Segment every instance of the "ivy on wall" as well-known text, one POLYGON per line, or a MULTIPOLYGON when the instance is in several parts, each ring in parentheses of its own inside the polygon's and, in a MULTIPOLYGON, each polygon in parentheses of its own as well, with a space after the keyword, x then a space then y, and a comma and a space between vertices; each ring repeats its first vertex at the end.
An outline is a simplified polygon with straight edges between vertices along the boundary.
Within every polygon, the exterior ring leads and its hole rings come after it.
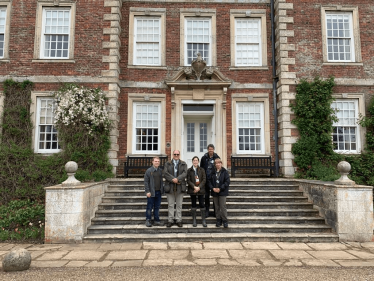
POLYGON ((336 169, 337 164, 342 157, 333 151, 333 147, 331 135, 333 122, 337 121, 334 110, 331 107, 333 100, 332 94, 335 84, 333 76, 323 81, 320 77, 315 77, 313 81, 309 82, 302 79, 296 88, 296 96, 295 103, 290 106, 295 114, 295 119, 291 122, 297 126, 300 136, 298 140, 292 147, 292 152, 294 155, 294 160, 298 168, 296 173, 296 177, 326 180, 334 180, 340 177, 336 169))
MULTIPOLYGON (((5 98, 3 116, 0 133, 0 206, 14 200, 30 199, 34 201, 43 202, 45 194, 44 187, 58 184, 68 178, 63 166, 69 161, 76 161, 79 167, 76 176, 79 181, 99 181, 113 176, 107 154, 110 147, 109 131, 110 125, 107 116, 102 116, 105 125, 87 126, 87 122, 77 115, 73 123, 67 125, 62 123, 60 119, 56 120, 63 151, 47 156, 43 156, 39 154, 35 154, 32 148, 32 126, 30 109, 31 105, 31 92, 33 88, 33 83, 29 81, 17 82, 10 79, 3 83, 5 98)), ((60 102, 64 95, 69 95, 68 91, 81 98, 74 102, 88 109, 86 97, 81 92, 92 93, 96 98, 88 102, 93 110, 93 105, 98 104, 101 109, 105 108, 104 96, 99 89, 91 89, 79 87, 75 85, 64 85, 56 94, 60 102)))

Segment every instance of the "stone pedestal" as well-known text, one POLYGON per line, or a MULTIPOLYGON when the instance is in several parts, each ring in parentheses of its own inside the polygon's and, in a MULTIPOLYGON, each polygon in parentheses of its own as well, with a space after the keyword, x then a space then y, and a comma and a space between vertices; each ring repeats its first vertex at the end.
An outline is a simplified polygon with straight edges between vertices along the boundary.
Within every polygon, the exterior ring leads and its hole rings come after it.
POLYGON ((373 237, 373 229, 374 225, 373 216, 373 186, 351 185, 352 183, 341 185, 330 182, 299 180, 299 185, 309 199, 319 210, 320 214, 339 236, 340 241, 350 241, 365 242, 372 241, 373 237))
POLYGON ((65 184, 48 187, 45 188, 46 192, 45 231, 45 243, 81 243, 83 236, 87 233, 87 229, 91 222, 91 220, 94 216, 99 204, 102 202, 102 198, 110 181, 102 181, 104 182, 77 184, 79 185, 65 185, 65 184))

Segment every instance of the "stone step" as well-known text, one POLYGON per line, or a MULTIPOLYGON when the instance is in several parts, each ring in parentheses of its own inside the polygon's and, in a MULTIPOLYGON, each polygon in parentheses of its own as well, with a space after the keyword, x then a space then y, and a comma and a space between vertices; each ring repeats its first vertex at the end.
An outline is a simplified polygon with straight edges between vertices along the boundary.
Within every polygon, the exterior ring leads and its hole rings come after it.
MULTIPOLYGON (((250 209, 262 209, 273 208, 278 209, 287 208, 291 209, 306 208, 313 208, 313 204, 306 202, 231 202, 229 201, 226 203, 227 209, 243 209, 241 208, 250 209)), ((135 202, 131 202, 129 203, 101 203, 98 207, 99 210, 110 210, 131 209, 146 209, 146 204, 143 202, 139 203, 135 202)), ((167 209, 167 202, 161 202, 161 209, 167 209)), ((185 206, 186 205, 190 206, 190 204, 186 202, 185 206)))
MULTIPOLYGON (((299 189, 298 185, 240 185, 230 184, 230 191, 235 191, 236 189, 243 190, 257 190, 261 191, 268 190, 293 190, 298 191, 299 189)), ((117 191, 136 190, 140 190, 144 191, 144 184, 140 184, 142 185, 109 185, 108 187, 108 191, 117 191)))
MULTIPOLYGON (((231 195, 227 197, 227 202, 306 202, 309 200, 305 197, 301 196, 231 196, 231 195)), ((111 196, 104 196, 101 203, 131 203, 129 202, 138 203, 143 203, 146 207, 146 198, 143 194, 143 196, 129 196, 125 197, 111 196)), ((190 201, 190 195, 185 195, 183 201, 188 204, 190 201)))
POLYGON ((93 225, 88 228, 88 234, 102 234, 141 233, 148 234, 155 233, 153 234, 164 233, 210 233, 225 232, 227 233, 252 232, 278 233, 291 232, 295 233, 300 232, 331 232, 331 228, 325 225, 301 224, 233 224, 229 223, 229 227, 225 229, 222 227, 216 227, 215 224, 210 224, 206 227, 204 227, 200 224, 194 227, 190 224, 184 224, 182 228, 175 225, 169 228, 165 226, 159 227, 147 227, 144 223, 137 225, 93 225))
MULTIPOLYGON (((229 218, 231 223, 238 224, 246 224, 250 223, 257 224, 305 224, 325 224, 325 220, 320 217, 284 216, 234 216, 229 218)), ((104 224, 113 225, 143 224, 145 224, 145 217, 143 212, 143 216, 133 217, 96 217, 92 219, 92 225, 106 225, 104 224)), ((183 223, 192 224, 192 217, 190 216, 188 217, 183 217, 183 223)), ((216 220, 214 217, 208 217, 206 220, 208 224, 214 224, 216 220)), ((201 218, 199 210, 197 212, 197 223, 200 224, 201 222, 201 218)), ((167 221, 167 217, 160 217, 161 220, 165 222, 167 221)))
MULTIPOLYGON (((318 210, 314 209, 288 209, 228 209, 227 211, 229 217, 234 216, 272 216, 270 217, 279 216, 318 216, 319 214, 318 210)), ((118 210, 96 210, 96 217, 140 217, 145 218, 145 209, 122 209, 118 210)), ((190 209, 186 208, 182 210, 182 217, 189 217, 191 213, 190 214, 190 209)), ((167 209, 160 209, 160 216, 167 217, 167 209)))
MULTIPOLYGON (((230 190, 230 196, 226 199, 230 199, 228 198, 234 196, 303 196, 303 192, 302 191, 284 190, 286 191, 280 190, 269 190, 265 191, 261 190, 230 190)), ((144 200, 145 196, 144 190, 110 190, 105 193, 105 197, 114 197, 112 196, 121 197, 141 196, 144 200)), ((185 197, 190 197, 190 195, 185 195, 185 197)))
POLYGON ((83 243, 114 243, 137 242, 202 242, 274 242, 292 242, 315 243, 329 243, 338 242, 339 238, 336 234, 328 233, 252 233, 243 232, 239 233, 227 233, 223 232, 217 233, 171 233, 167 234, 163 233, 159 234, 89 234, 83 237, 83 243))

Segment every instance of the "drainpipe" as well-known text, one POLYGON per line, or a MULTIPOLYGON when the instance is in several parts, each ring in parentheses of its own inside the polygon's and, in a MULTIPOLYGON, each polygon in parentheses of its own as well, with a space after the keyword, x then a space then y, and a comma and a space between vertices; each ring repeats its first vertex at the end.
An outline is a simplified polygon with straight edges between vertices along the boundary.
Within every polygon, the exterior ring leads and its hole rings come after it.
POLYGON ((279 175, 279 157, 278 136, 278 123, 277 102, 277 86, 278 78, 276 75, 276 67, 275 46, 275 27, 274 6, 274 0, 271 0, 271 30, 272 52, 272 64, 273 74, 272 72, 273 79, 272 77, 273 83, 273 101, 274 109, 273 113, 274 117, 274 130, 275 152, 275 167, 276 169, 275 174, 277 178, 279 175))

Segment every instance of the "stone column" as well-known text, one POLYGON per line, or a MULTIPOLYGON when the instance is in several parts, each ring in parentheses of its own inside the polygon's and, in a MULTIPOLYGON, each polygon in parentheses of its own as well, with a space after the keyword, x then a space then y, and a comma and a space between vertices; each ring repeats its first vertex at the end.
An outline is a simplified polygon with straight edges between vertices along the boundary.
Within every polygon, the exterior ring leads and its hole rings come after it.
POLYGON ((295 143, 297 138, 293 136, 296 126, 291 123, 291 116, 292 112, 290 106, 290 101, 295 99, 295 93, 290 90, 290 85, 295 85, 296 79, 296 73, 289 70, 289 66, 295 64, 295 57, 291 57, 289 51, 295 51, 295 44, 289 42, 294 36, 293 26, 294 20, 290 15, 293 9, 293 3, 287 3, 286 0, 276 0, 275 4, 276 46, 276 61, 277 67, 276 72, 279 79, 277 86, 278 100, 277 106, 278 108, 278 135, 279 133, 280 172, 287 177, 292 177, 295 171, 293 164, 294 155, 291 152, 292 144, 295 143))
POLYGON ((113 127, 110 133, 111 147, 108 153, 110 163, 113 165, 113 173, 116 174, 116 169, 118 165, 118 152, 119 148, 118 143, 119 132, 118 130, 119 116, 118 114, 120 105, 118 98, 120 92, 119 81, 120 68, 119 63, 121 58, 120 53, 121 40, 120 42, 121 27, 120 25, 121 19, 121 14, 122 0, 105 0, 104 7, 111 7, 111 14, 104 14, 104 21, 110 21, 110 27, 103 30, 103 35, 110 35, 110 40, 103 43, 103 48, 108 50, 108 55, 103 57, 103 62, 108 63, 108 70, 102 70, 102 76, 108 78, 109 84, 109 88, 105 95, 108 99, 108 109, 109 117, 112 122, 113 127))

